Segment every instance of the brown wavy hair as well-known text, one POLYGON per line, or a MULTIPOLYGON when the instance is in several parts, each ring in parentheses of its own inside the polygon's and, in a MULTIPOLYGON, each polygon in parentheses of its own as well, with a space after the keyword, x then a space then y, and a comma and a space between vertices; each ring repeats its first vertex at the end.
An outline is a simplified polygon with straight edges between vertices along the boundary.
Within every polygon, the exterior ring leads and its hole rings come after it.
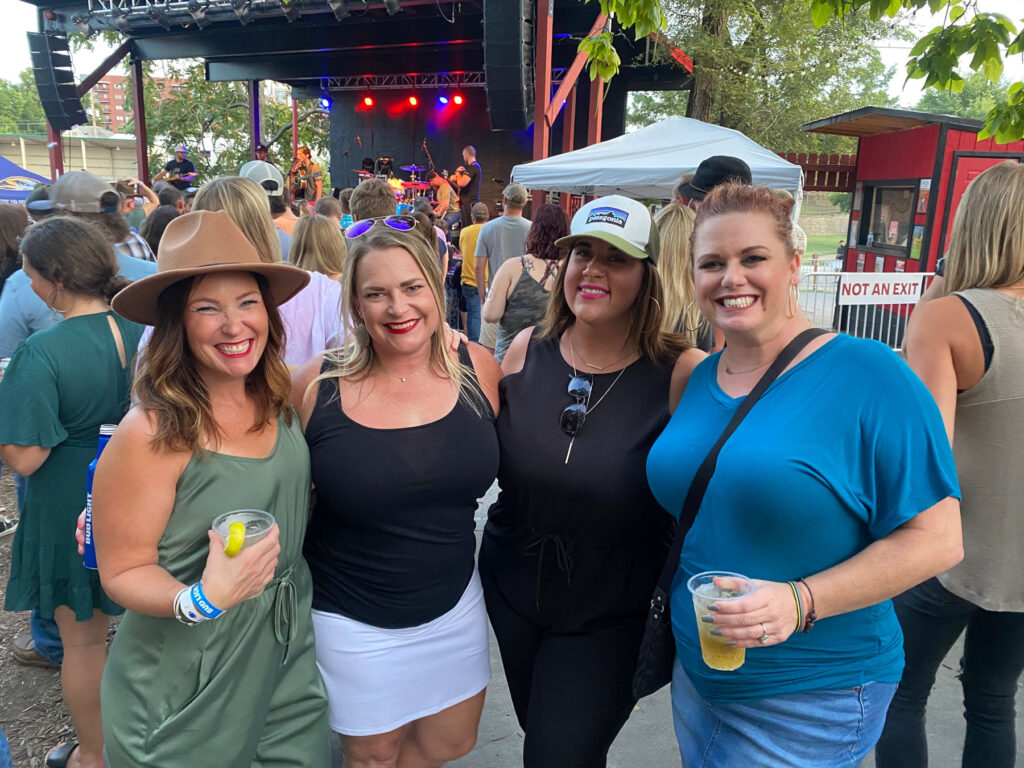
POLYGON ((56 216, 47 219, 31 227, 23 238, 20 247, 20 253, 42 277, 56 285, 55 296, 47 300, 48 307, 61 311, 52 304, 60 292, 102 299, 109 302, 113 296, 131 282, 118 275, 118 263, 112 247, 101 231, 83 219, 67 216, 56 216))
POLYGON ((0 204, 0 273, 5 272, 13 266, 20 265, 19 248, 19 241, 30 224, 25 206, 13 204, 0 204))
MULTIPOLYGON (((650 259, 642 259, 643 275, 641 286, 630 312, 631 324, 626 347, 637 347, 644 358, 661 365, 672 365, 683 352, 695 346, 681 334, 663 331, 663 315, 664 291, 660 274, 650 259)), ((549 298, 545 315, 537 339, 558 338, 575 323, 576 319, 566 299, 564 285, 567 269, 562 269, 557 276, 549 298)))
MULTIPOLYGON (((157 301, 158 318, 151 338, 140 354, 133 389, 133 398, 143 408, 157 416, 157 431, 152 442, 167 449, 202 454, 207 450, 204 443, 218 445, 223 435, 214 417, 208 390, 195 364, 195 360, 187 341, 184 323, 184 313, 196 278, 190 277, 172 284, 162 292, 157 301)), ((264 278, 254 274, 268 314, 268 338, 263 354, 252 372, 246 377, 245 389, 256 405, 256 417, 250 431, 256 433, 272 420, 283 415, 287 424, 291 424, 292 410, 289 404, 290 374, 283 360, 285 333, 283 323, 264 278)))

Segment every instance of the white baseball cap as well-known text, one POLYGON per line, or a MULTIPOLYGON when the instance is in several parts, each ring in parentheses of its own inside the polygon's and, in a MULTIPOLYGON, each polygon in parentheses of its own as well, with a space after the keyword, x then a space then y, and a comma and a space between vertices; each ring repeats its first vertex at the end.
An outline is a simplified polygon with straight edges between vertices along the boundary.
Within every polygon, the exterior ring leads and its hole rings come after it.
POLYGON ((239 171, 239 176, 251 179, 261 186, 269 197, 283 196, 284 186, 284 179, 280 171, 273 165, 264 161, 254 160, 243 165, 239 171))
POLYGON ((571 219, 570 234, 555 241, 556 246, 570 248, 581 238, 593 238, 606 243, 637 259, 650 259, 653 264, 657 264, 660 248, 660 242, 657 228, 645 205, 639 202, 620 195, 611 195, 596 199, 582 206, 571 219))

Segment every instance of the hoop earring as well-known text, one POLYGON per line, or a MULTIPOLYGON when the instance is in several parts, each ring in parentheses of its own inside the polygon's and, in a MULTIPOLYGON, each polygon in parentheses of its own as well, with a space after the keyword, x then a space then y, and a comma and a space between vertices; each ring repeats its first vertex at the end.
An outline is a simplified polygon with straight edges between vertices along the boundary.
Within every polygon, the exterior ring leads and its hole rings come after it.
POLYGON ((45 304, 50 310, 59 314, 63 315, 70 311, 73 307, 73 305, 63 309, 54 306, 53 300, 56 294, 63 291, 63 289, 54 287, 51 291, 45 304))
POLYGON ((659 313, 663 311, 661 306, 657 299, 653 296, 648 295, 648 297, 650 301, 654 302, 658 309, 659 313))
POLYGON ((790 286, 789 299, 787 303, 787 318, 794 318, 799 309, 799 287, 798 283, 794 282, 790 286))
POLYGON ((683 324, 683 332, 687 334, 694 334, 698 333, 701 327, 701 322, 702 318, 698 320, 696 326, 691 329, 688 324, 688 318, 691 309, 697 301, 694 299, 686 306, 682 314, 683 324))

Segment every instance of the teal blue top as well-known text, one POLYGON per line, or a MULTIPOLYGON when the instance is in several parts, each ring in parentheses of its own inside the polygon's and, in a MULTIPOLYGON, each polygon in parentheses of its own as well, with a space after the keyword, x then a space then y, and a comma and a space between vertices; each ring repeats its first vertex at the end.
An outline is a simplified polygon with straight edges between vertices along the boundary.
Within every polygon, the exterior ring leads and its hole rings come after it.
MULTIPOLYGON (((927 388, 896 354, 880 343, 840 335, 822 346, 775 381, 724 446, 693 527, 688 531, 671 595, 671 612, 679 659, 698 692, 707 700, 751 700, 808 690, 836 689, 861 685, 868 681, 899 683, 903 665, 902 634, 890 601, 818 621, 811 633, 794 633, 785 643, 747 650, 745 665, 733 672, 713 671, 702 662, 694 612, 685 581, 693 574, 706 570, 736 571, 752 578, 783 582, 814 574, 846 560, 946 497, 960 497, 954 461, 939 411, 927 388)), ((741 402, 725 394, 716 381, 717 353, 695 368, 679 406, 648 455, 647 470, 650 487, 663 507, 677 517, 696 469, 741 402)))

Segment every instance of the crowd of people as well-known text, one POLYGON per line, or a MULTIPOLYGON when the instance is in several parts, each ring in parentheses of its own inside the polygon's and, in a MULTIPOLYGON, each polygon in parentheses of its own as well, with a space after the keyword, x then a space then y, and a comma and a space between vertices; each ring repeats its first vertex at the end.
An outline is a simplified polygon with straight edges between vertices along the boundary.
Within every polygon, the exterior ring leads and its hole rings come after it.
MULTIPOLYGON (((335 732, 350 768, 435 768, 472 751, 491 674, 487 627, 493 629, 529 768, 600 768, 638 701, 634 683, 655 591, 670 551, 680 551, 668 594, 675 658, 671 678, 672 721, 683 767, 854 767, 874 748, 879 767, 927 765, 924 711, 939 663, 966 629, 962 676, 967 724, 964 766, 1009 768, 1015 761, 1014 696, 1024 665, 1024 593, 1019 562, 1024 525, 1011 511, 1024 486, 1014 466, 1024 394, 1024 166, 1003 162, 972 180, 955 217, 944 276, 909 320, 905 360, 878 342, 811 328, 798 303, 801 245, 790 197, 756 186, 741 159, 713 156, 681 180, 655 217, 643 202, 616 195, 590 200, 570 215, 553 203, 528 211, 530 192, 515 182, 505 187, 497 217, 484 202, 446 195, 400 212, 392 188, 376 178, 327 197, 307 150, 286 175, 260 158, 183 196, 194 171, 182 152, 161 172, 173 183, 155 191, 133 178, 115 186, 79 170, 33 192, 25 206, 0 205, 0 458, 15 475, 20 518, 0 523, 13 540, 5 610, 31 612, 31 633, 13 641, 17 661, 57 668, 76 737, 49 752, 51 768, 195 765, 197 744, 224 766, 328 766, 335 732), (688 581, 710 570, 746 574, 755 589, 732 593, 695 615, 688 581), (254 509, 274 517, 268 535, 240 549, 212 527, 215 516, 254 509), (81 555, 88 470, 103 424, 118 425, 96 466, 90 501, 98 570, 85 569, 81 555), (707 636, 747 653, 738 669, 712 669, 701 654, 707 636), (500 490, 478 542, 473 513, 495 480, 500 490), (123 615, 108 653, 110 617, 123 615)), ((461 189, 479 185, 479 164, 469 146, 461 189)))

